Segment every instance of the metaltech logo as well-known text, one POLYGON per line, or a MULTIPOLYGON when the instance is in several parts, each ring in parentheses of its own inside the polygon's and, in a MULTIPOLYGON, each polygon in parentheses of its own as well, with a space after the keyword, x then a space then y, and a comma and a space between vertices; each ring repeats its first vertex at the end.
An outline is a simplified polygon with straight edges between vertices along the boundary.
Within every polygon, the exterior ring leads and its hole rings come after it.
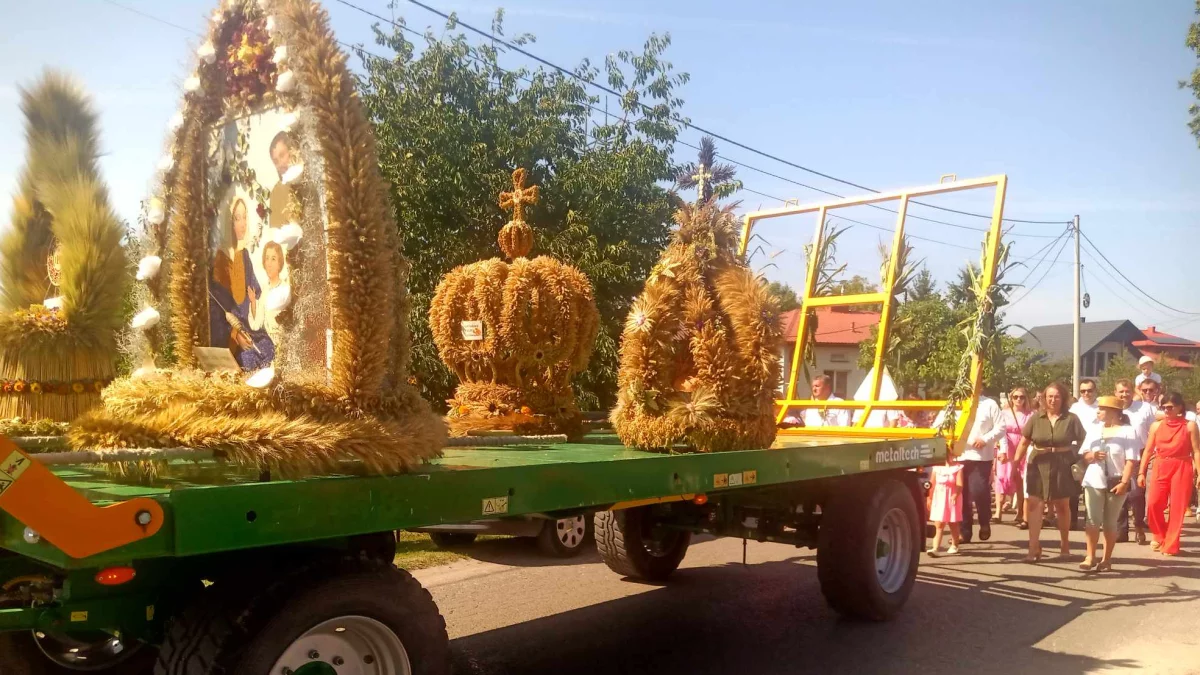
POLYGON ((916 446, 890 446, 876 452, 874 456, 874 463, 881 464, 914 462, 933 458, 934 452, 932 445, 926 443, 916 446))

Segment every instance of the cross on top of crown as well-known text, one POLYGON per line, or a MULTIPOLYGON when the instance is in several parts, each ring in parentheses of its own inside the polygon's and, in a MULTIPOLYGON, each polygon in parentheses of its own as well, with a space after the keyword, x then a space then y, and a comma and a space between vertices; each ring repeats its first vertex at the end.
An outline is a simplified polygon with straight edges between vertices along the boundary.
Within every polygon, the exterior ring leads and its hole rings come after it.
POLYGON ((714 176, 703 163, 700 163, 696 174, 690 177, 696 182, 699 198, 702 201, 707 198, 706 191, 707 181, 714 176))
POLYGON ((524 222, 524 210, 526 205, 532 205, 537 203, 539 194, 539 186, 524 187, 525 177, 525 168, 518 168, 512 173, 513 192, 501 192, 499 205, 503 209, 511 209, 513 213, 513 222, 524 222))

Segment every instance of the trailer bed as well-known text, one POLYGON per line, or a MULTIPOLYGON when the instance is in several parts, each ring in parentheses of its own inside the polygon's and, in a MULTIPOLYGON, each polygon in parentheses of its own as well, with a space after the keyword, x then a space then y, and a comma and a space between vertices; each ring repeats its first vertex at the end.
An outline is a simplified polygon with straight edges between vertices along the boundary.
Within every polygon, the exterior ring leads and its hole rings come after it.
POLYGON ((943 439, 884 440, 783 437, 770 449, 701 454, 660 454, 627 449, 612 434, 592 434, 584 442, 536 446, 449 448, 443 457, 410 473, 391 476, 340 475, 294 480, 270 480, 212 462, 178 468, 188 475, 140 485, 107 474, 102 467, 59 467, 54 472, 98 505, 140 497, 152 497, 164 505, 166 525, 153 537, 86 559, 74 560, 46 543, 28 544, 22 536, 24 526, 7 514, 0 514, 0 547, 63 569, 84 569, 154 557, 180 557, 499 517, 603 509, 624 504, 686 498, 696 494, 772 485, 880 470, 924 466, 944 459, 946 448, 943 439))

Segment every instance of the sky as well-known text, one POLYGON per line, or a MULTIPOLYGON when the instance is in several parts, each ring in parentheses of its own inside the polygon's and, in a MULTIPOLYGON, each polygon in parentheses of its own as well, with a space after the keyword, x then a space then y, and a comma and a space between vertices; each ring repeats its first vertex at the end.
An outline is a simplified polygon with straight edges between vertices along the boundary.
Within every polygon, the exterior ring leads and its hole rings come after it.
MULTIPOLYGON (((1016 265, 1005 280, 1022 283, 1006 316, 1015 327, 1071 322, 1074 242, 1060 237, 1077 214, 1084 234, 1083 281, 1091 302, 1085 320, 1124 319, 1200 340, 1200 293, 1192 286, 1200 239, 1200 150, 1186 127, 1190 93, 1177 85, 1197 64, 1183 40, 1194 10, 1193 0, 987 3, 855 1, 832 3, 768 0, 744 5, 704 0, 610 0, 602 5, 574 0, 505 1, 506 34, 533 33, 538 40, 527 48, 545 59, 571 68, 585 57, 596 63, 620 49, 639 49, 651 32, 672 35, 667 58, 692 77, 679 91, 692 123, 795 164, 881 191, 937 183, 945 173, 965 178, 1007 174, 1006 216, 1049 224, 1014 223, 1008 238, 1016 265)), ((91 93, 100 114, 104 172, 117 210, 132 223, 148 191, 199 42, 195 35, 150 19, 145 14, 201 33, 215 0, 0 0, 0 24, 11 27, 0 44, 0 200, 12 195, 25 151, 17 88, 31 84, 47 65, 68 71, 91 93)), ((850 197, 864 192, 718 140, 718 153, 740 165, 742 211, 831 199, 796 182, 850 197)), ((944 222, 908 221, 906 231, 915 236, 916 254, 943 281, 977 253, 987 219, 913 206, 909 213, 944 222)), ((767 276, 799 286, 814 221, 795 216, 758 227, 753 264, 767 276)), ((878 239, 895 225, 893 213, 858 206, 843 215, 858 221, 840 239, 837 256, 849 273, 879 279, 878 239)), ((371 18, 334 0, 325 0, 338 39, 371 44, 371 18)), ((442 29, 444 20, 402 0, 392 9, 382 0, 352 0, 381 16, 403 16, 412 27, 442 29)), ((486 29, 498 3, 484 0, 426 0, 429 4, 486 29)), ((991 191, 926 202, 986 215, 991 209, 991 191)), ((532 65, 524 55, 506 54, 506 66, 532 65)), ((688 128, 680 139, 696 145, 701 133, 688 128)), ((0 228, 7 227, 8 206, 0 206, 0 228)), ((693 150, 678 148, 680 161, 692 159, 693 150)))

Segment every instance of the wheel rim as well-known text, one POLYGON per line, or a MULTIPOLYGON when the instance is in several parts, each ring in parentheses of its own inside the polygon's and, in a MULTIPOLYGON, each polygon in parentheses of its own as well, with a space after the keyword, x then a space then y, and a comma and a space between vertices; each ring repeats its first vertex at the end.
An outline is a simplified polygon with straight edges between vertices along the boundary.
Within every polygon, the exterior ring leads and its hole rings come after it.
POLYGON ((101 632, 66 634, 46 633, 34 630, 33 637, 36 645, 49 660, 62 668, 83 672, 93 672, 112 668, 131 659, 143 646, 140 642, 128 643, 118 636, 101 632))
POLYGON ((896 593, 903 586, 908 574, 911 556, 914 549, 914 538, 904 511, 898 508, 894 508, 887 512, 881 521, 876 539, 875 556, 875 567, 879 584, 885 593, 896 593))
POLYGON ((558 540, 565 548, 572 549, 581 545, 586 535, 586 518, 583 516, 575 516, 577 517, 560 519, 556 521, 556 532, 558 540))
POLYGON ((301 635, 288 646, 269 672, 270 675, 411 675, 412 669, 407 653, 399 637, 386 625, 372 618, 361 616, 345 616, 324 621, 301 635))
POLYGON ((677 546, 682 533, 678 531, 667 529, 648 522, 643 531, 642 544, 647 553, 656 558, 665 558, 671 556, 677 546))

